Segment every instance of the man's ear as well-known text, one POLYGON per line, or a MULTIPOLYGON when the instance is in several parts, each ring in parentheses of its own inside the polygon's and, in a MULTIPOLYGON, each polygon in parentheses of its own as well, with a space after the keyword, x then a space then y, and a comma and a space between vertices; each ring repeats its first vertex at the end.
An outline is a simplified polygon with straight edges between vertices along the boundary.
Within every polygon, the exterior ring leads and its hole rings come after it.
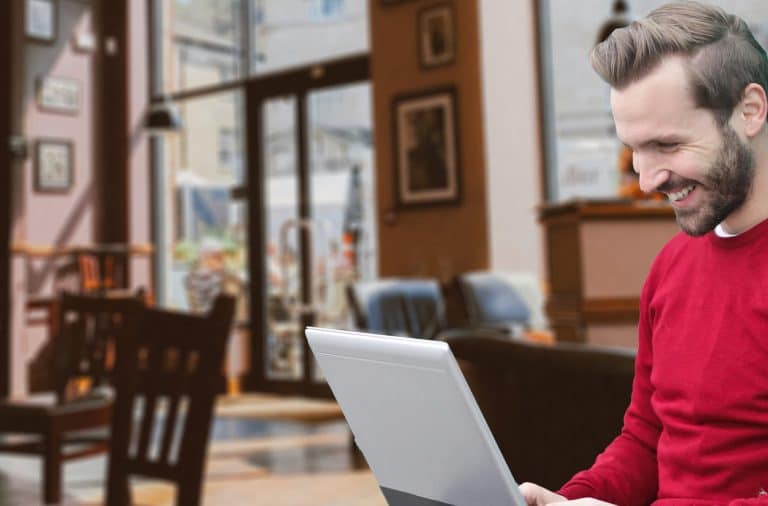
POLYGON ((753 137, 759 133, 765 124, 768 111, 768 99, 766 96, 766 92, 763 87, 755 83, 750 83, 744 89, 741 100, 738 106, 739 114, 739 119, 743 122, 744 132, 747 137, 753 137))

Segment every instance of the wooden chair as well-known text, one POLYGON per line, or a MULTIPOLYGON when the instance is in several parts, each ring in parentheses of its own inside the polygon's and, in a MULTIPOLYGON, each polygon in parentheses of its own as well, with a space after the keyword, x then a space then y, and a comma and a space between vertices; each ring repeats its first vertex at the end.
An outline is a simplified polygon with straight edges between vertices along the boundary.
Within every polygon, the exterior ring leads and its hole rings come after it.
POLYGON ((128 251, 125 245, 115 244, 97 245, 89 247, 79 248, 73 252, 78 271, 81 291, 88 293, 103 293, 110 290, 121 289, 125 288, 125 269, 128 258, 128 251))
POLYGON ((136 326, 118 344, 117 362, 115 372, 116 401, 112 423, 112 436, 107 485, 107 506, 125 506, 131 504, 129 476, 153 477, 173 482, 176 486, 176 505, 197 506, 200 502, 204 468, 215 397, 219 389, 219 383, 216 379, 221 371, 234 310, 234 298, 219 294, 207 315, 196 315, 152 309, 144 310, 136 326))
POLYGON ((7 436, 0 440, 0 452, 41 455, 43 459, 42 495, 46 503, 58 503, 61 495, 61 475, 63 461, 96 454, 105 451, 109 445, 106 430, 109 424, 113 396, 107 388, 112 364, 114 344, 124 325, 141 306, 139 295, 129 295, 110 298, 65 294, 60 295, 58 335, 53 336, 55 353, 53 362, 56 388, 55 395, 32 396, 21 400, 0 401, 0 434, 7 436), (103 433, 97 434, 88 431, 100 428, 103 433))

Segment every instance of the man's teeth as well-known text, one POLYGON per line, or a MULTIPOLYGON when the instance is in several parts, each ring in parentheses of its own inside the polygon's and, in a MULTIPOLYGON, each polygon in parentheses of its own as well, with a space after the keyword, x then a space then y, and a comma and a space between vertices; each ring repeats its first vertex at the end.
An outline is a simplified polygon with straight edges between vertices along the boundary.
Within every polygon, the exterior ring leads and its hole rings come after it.
POLYGON ((669 193, 667 194, 670 201, 678 201, 684 198, 694 189, 695 185, 690 186, 685 188, 678 192, 669 193))

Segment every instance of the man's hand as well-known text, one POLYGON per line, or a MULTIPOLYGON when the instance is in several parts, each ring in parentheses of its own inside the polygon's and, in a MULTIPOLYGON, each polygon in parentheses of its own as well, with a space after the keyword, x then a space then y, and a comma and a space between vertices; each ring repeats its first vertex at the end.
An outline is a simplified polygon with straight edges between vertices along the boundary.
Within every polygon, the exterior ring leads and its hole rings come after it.
POLYGON ((567 501, 566 498, 534 483, 527 482, 520 485, 520 490, 528 506, 543 506, 559 502, 567 501))
POLYGON ((529 482, 520 485, 520 490, 525 499, 528 506, 543 506, 547 505, 552 506, 567 504, 582 506, 611 506, 610 503, 591 498, 585 498, 572 501, 569 501, 564 497, 540 486, 529 482))
POLYGON ((570 501, 550 503, 550 506, 557 506, 569 504, 569 505, 586 506, 616 506, 609 503, 592 498, 582 498, 576 500, 570 501))

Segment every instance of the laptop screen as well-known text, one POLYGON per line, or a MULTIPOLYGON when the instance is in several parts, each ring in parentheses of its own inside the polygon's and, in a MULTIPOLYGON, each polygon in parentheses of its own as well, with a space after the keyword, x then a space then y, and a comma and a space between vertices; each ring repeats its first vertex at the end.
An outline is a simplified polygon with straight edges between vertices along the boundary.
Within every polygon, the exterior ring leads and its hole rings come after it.
POLYGON ((453 356, 446 342, 394 337, 329 329, 308 328, 306 334, 311 348, 348 423, 357 443, 373 472, 390 505, 526 505, 524 500, 453 356))

